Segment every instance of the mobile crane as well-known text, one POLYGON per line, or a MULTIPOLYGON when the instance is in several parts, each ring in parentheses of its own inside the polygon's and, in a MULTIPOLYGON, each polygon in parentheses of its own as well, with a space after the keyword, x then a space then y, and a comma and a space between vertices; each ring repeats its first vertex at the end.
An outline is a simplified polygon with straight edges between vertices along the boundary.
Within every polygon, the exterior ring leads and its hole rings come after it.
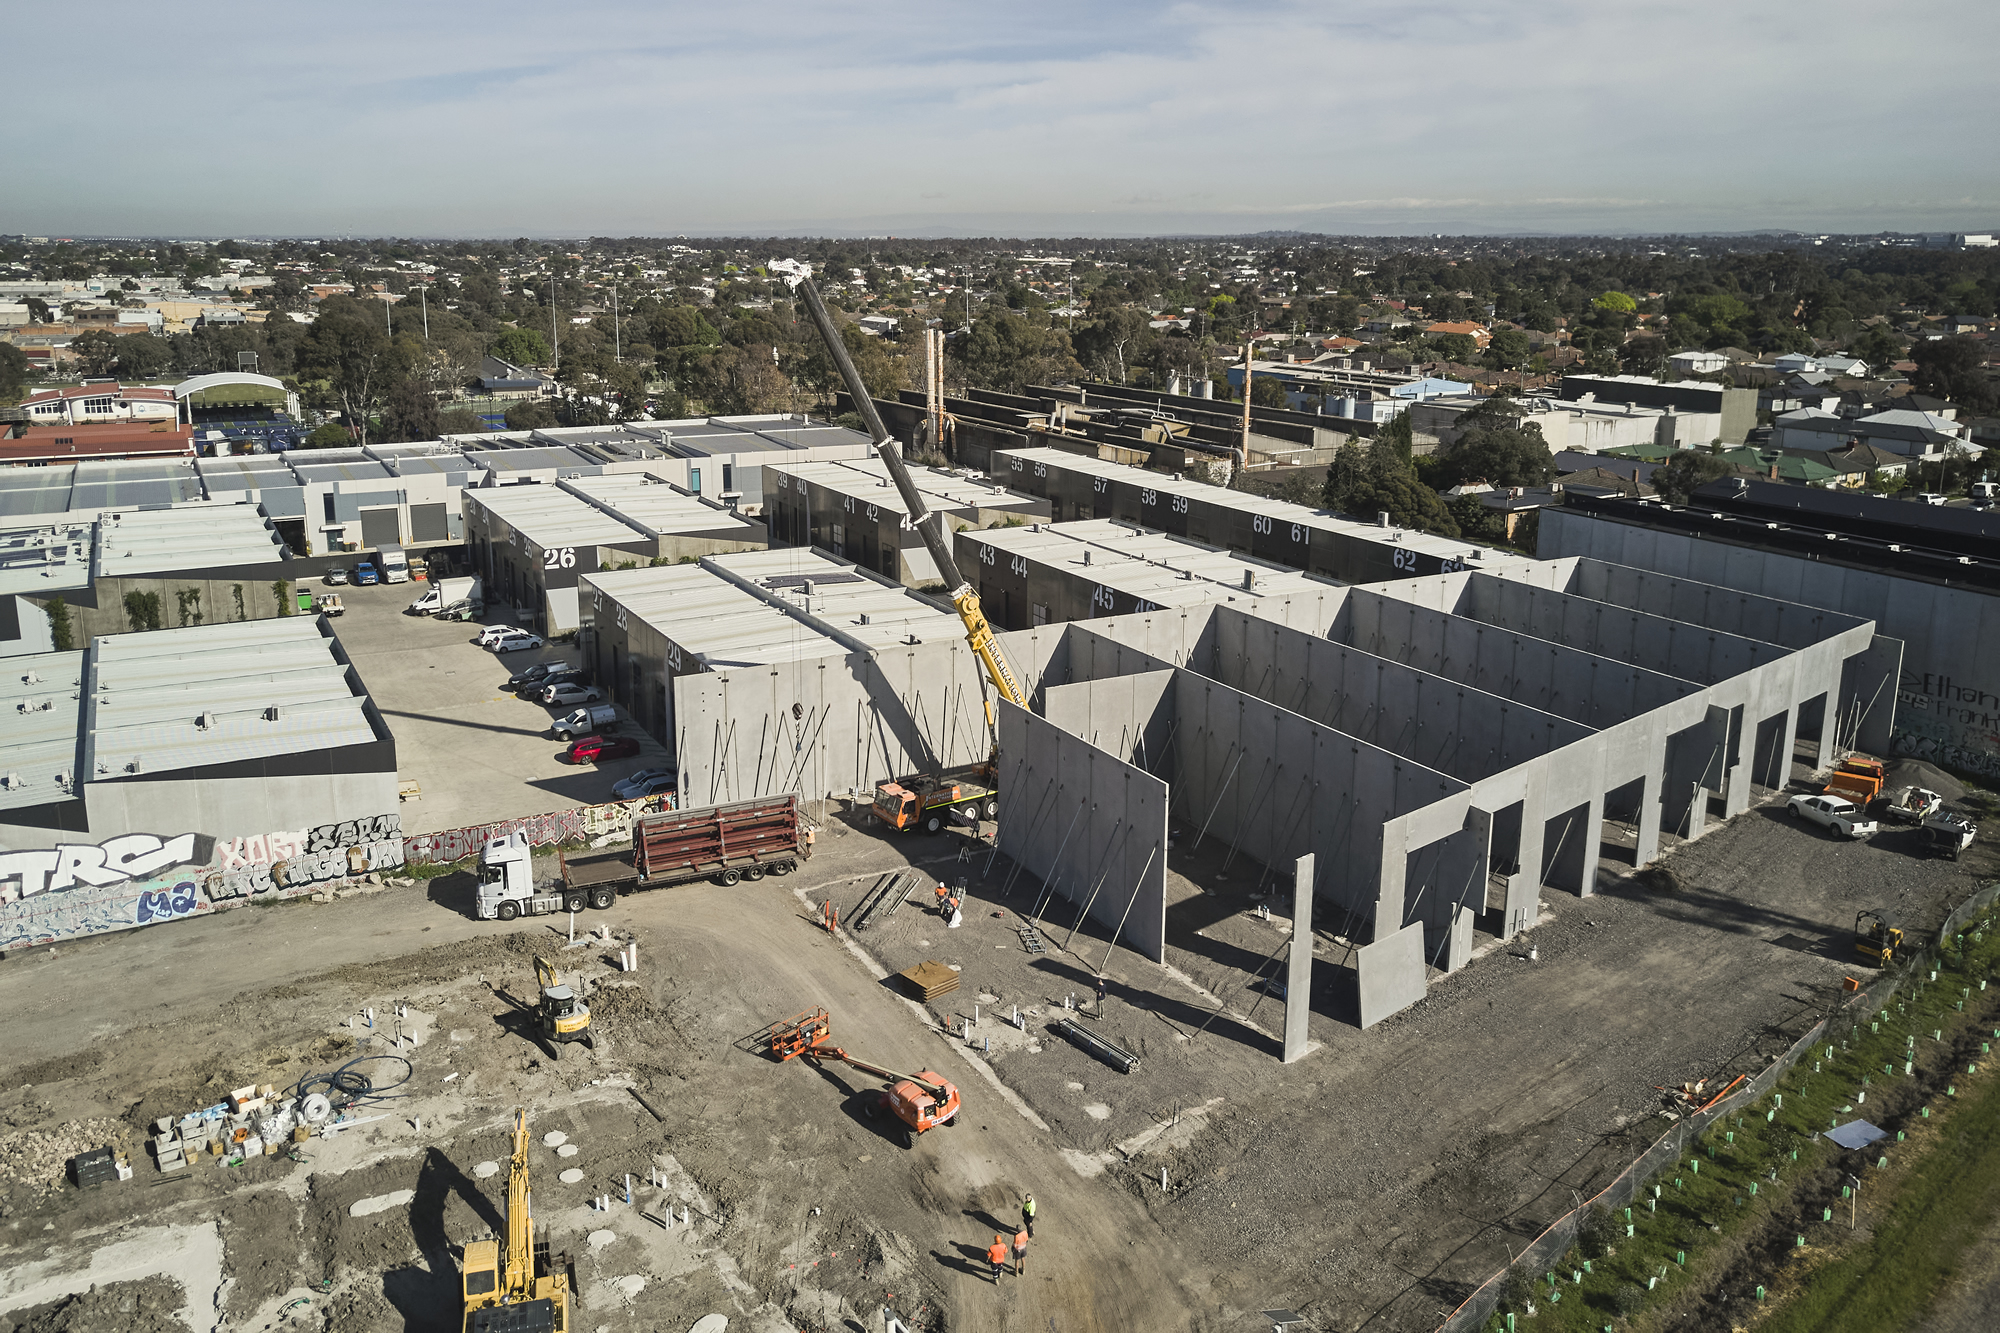
POLYGON ((867 1109, 871 1116, 887 1112, 902 1120, 914 1136, 942 1124, 953 1124, 962 1103, 956 1086, 931 1069, 912 1074, 903 1074, 856 1057, 830 1043, 830 1017, 823 1006, 772 1025, 764 1034, 768 1051, 781 1062, 801 1057, 815 1061, 838 1061, 885 1079, 889 1085, 867 1109))
POLYGON ((567 1255, 551 1257, 548 1243, 533 1241, 528 1162, 529 1138, 525 1110, 517 1110, 507 1201, 505 1251, 496 1239, 466 1242, 462 1267, 463 1333, 568 1333, 569 1287, 567 1255))
MULTIPOLYGON (((995 691, 1005 700, 1024 708, 1028 705, 1014 672, 1000 648, 982 608, 977 591, 959 572, 937 515, 928 510, 855 365, 811 277, 810 265, 800 260, 778 260, 768 265, 801 297, 908 512, 908 521, 919 533, 966 631, 967 642, 980 660, 995 691)), ((995 711, 989 699, 984 707, 990 731, 995 727, 995 711)))

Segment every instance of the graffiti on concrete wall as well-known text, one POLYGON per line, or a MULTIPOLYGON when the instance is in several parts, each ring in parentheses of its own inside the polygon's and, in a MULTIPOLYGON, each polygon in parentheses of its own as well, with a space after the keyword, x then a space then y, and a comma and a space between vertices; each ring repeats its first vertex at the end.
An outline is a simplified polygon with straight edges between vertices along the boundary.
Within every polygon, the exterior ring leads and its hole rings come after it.
POLYGON ((403 840, 403 857, 408 864, 447 864, 481 852, 489 839, 505 837, 514 832, 522 832, 533 846, 549 846, 566 842, 629 839, 633 817, 667 808, 672 796, 659 795, 645 799, 594 805, 441 832, 411 835, 403 840))
POLYGON ((198 833, 121 835, 98 844, 59 844, 53 848, 0 852, 0 951, 184 918, 240 904, 261 895, 305 892, 404 864, 400 815, 391 814, 302 830, 258 833, 219 839, 198 833))
POLYGON ((1984 777, 2000 777, 2000 695, 1947 675, 1912 670, 1906 664, 1899 681, 1895 734, 1892 738, 1893 752, 1984 777))

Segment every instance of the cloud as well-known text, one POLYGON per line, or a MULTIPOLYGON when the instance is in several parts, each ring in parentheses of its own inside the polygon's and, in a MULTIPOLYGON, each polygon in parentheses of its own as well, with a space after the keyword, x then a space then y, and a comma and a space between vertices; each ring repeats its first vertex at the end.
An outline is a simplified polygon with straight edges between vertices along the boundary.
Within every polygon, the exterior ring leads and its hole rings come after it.
MULTIPOLYGON (((476 235, 749 232, 931 228, 969 233, 1255 230, 1266 225, 1329 230, 1549 230, 1992 225, 1999 152, 1964 117, 1994 95, 2000 8, 1967 0, 1935 0, 1921 25, 1859 0, 1824 0, 1811 14, 1709 0, 1396 5, 1282 0, 1252 9, 1229 5, 891 3, 868 7, 608 3, 409 6, 366 0, 329 12, 192 1, 166 26, 133 3, 110 3, 104 26, 147 33, 144 64, 93 85, 90 97, 31 99, 15 112, 14 178, 41 184, 0 198, 0 231, 476 235)), ((12 21, 21 50, 59 45, 70 20, 45 6, 12 21)))

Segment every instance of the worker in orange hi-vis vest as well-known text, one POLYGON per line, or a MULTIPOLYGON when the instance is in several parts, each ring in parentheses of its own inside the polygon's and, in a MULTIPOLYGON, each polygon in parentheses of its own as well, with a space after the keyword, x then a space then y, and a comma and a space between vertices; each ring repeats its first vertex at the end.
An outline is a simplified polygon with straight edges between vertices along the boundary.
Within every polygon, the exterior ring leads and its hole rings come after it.
POLYGON ((986 1253, 991 1265, 991 1277, 996 1284, 1005 1267, 1008 1253, 1007 1243, 1002 1235, 994 1235, 993 1242, 986 1253))

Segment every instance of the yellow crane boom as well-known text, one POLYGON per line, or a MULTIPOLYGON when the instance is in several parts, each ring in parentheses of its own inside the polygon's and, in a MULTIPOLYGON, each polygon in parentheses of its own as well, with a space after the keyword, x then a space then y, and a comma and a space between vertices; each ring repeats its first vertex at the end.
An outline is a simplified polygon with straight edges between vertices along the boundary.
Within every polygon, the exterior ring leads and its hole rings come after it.
MULTIPOLYGON (((983 611, 977 590, 959 572, 937 515, 929 511, 858 372, 835 325, 811 279, 809 264, 783 259, 769 264, 801 297, 909 513, 909 520, 922 538, 965 629, 967 640, 999 696, 1018 706, 1026 708, 1028 703, 983 611)), ((989 728, 995 725, 991 703, 986 708, 989 728)))

